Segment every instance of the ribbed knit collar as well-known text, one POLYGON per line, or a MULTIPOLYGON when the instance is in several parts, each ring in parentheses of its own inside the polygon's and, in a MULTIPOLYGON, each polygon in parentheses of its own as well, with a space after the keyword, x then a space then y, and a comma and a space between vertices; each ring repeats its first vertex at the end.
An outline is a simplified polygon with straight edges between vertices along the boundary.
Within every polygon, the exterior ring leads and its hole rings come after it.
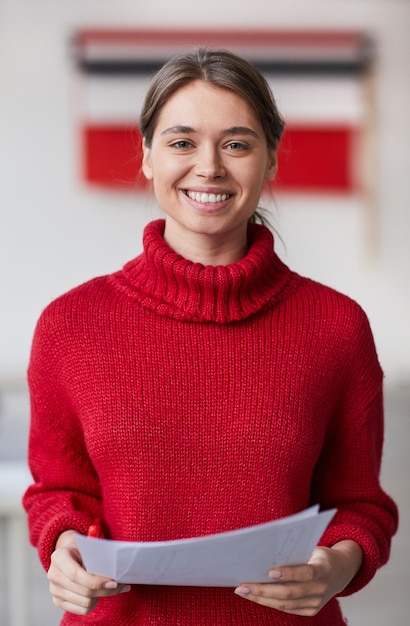
POLYGON ((283 299, 295 286, 298 277, 285 266, 273 251, 273 235, 266 227, 250 223, 248 232, 249 250, 247 256, 230 265, 207 266, 187 260, 173 250, 163 239, 165 220, 156 220, 146 226, 143 237, 143 253, 125 265, 123 269, 112 276, 117 286, 142 305, 163 315, 176 319, 207 322, 225 323, 244 319, 283 299))

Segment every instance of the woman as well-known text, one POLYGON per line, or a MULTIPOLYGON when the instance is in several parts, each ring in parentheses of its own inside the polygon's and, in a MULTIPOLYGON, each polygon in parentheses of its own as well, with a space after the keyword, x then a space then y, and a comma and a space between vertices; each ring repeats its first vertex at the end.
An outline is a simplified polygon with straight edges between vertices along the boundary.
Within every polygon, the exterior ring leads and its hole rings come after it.
POLYGON ((148 625, 344 625, 336 596, 353 593, 364 586, 387 559, 398 511, 379 483, 383 433, 382 375, 367 318, 359 306, 349 298, 289 270, 274 253, 272 232, 257 222, 257 207, 264 186, 274 179, 277 167, 277 150, 284 125, 265 80, 250 64, 228 52, 198 49, 170 60, 153 79, 142 112, 143 168, 165 217, 145 227, 143 253, 116 273, 91 280, 57 299, 42 313, 35 333, 29 370, 32 411, 30 462, 35 482, 24 495, 31 536, 47 571, 54 603, 66 611, 61 624, 148 625), (307 564, 271 570, 271 584, 246 581, 236 589, 124 585, 85 572, 72 535, 85 532, 97 518, 105 537, 119 540, 158 541, 211 534, 260 523, 298 512, 315 503, 338 511, 307 564))

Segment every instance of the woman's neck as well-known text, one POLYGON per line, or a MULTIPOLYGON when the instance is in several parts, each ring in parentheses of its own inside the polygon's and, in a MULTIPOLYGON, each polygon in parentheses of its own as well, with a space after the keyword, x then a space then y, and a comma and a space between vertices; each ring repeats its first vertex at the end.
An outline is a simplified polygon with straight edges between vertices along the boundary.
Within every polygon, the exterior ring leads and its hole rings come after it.
POLYGON ((199 263, 205 266, 209 265, 214 266, 231 264, 245 257, 248 251, 248 245, 246 229, 243 229, 229 233, 213 234, 195 233, 191 231, 189 233, 170 227, 166 224, 164 234, 164 239, 172 249, 183 257, 195 263, 199 263))

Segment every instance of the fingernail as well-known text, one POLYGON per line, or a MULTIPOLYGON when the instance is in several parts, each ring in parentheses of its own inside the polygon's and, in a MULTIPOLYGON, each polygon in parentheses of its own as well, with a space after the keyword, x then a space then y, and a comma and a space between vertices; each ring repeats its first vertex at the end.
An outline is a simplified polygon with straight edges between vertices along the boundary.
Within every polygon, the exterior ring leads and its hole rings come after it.
POLYGON ((281 572, 277 570, 272 570, 270 571, 269 572, 269 578, 271 578, 273 580, 277 580, 281 579, 283 575, 282 572, 281 572))
POLYGON ((251 592, 251 591, 248 587, 242 586, 240 586, 235 589, 235 593, 238 595, 242 596, 246 596, 250 594, 251 592))
POLYGON ((131 590, 131 586, 130 585, 126 585, 126 587, 125 585, 121 591, 121 593, 126 593, 130 591, 131 590))
POLYGON ((104 589, 112 590, 117 589, 118 585, 119 584, 115 581, 109 581, 103 584, 103 586, 104 589))

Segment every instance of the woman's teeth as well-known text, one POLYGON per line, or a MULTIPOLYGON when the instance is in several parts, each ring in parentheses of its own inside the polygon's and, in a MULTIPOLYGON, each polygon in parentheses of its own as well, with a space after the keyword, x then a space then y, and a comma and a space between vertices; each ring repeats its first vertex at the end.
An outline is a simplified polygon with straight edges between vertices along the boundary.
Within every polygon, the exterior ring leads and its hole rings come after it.
POLYGON ((205 203, 216 203, 224 201, 229 198, 229 194, 200 193, 200 192, 187 191, 186 193, 189 198, 198 202, 205 203))

